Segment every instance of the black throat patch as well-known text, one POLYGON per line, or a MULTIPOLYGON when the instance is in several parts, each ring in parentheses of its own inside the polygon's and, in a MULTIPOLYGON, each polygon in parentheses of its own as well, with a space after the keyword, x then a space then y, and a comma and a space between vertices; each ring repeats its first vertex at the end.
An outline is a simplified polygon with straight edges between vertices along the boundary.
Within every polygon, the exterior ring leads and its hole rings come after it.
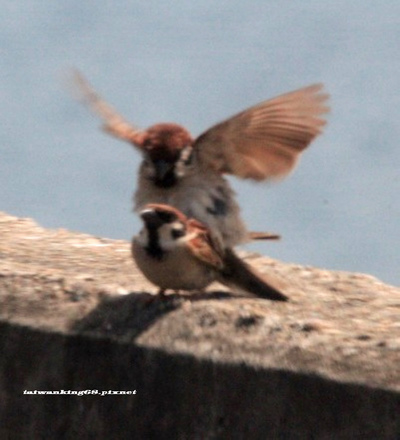
POLYGON ((147 227, 148 235, 148 245, 145 249, 148 254, 152 257, 158 260, 161 260, 165 254, 165 252, 160 246, 159 241, 158 228, 152 227, 147 227))
POLYGON ((168 171, 162 179, 154 179, 154 183, 157 187, 164 188, 169 188, 176 185, 178 182, 178 180, 173 169, 169 171, 168 171))

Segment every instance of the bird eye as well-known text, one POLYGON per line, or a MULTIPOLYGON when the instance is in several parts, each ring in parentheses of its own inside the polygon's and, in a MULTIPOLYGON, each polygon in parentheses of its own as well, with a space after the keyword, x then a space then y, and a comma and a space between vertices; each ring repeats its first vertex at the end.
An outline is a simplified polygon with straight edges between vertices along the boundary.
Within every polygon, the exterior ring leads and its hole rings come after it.
POLYGON ((171 234, 172 238, 176 239, 181 237, 185 235, 185 233, 184 229, 181 228, 177 229, 176 228, 171 230, 171 234))

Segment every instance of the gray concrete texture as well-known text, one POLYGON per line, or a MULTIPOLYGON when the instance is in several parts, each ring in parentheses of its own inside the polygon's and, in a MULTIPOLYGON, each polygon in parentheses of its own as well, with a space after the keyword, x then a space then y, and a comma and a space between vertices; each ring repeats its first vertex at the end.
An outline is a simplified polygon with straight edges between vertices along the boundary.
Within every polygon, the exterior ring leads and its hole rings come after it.
POLYGON ((400 437, 400 332, 399 321, 400 291, 368 275, 339 272, 287 264, 256 255, 241 254, 250 264, 285 281, 290 302, 284 304, 242 296, 215 285, 206 292, 168 296, 165 300, 154 295, 156 289, 145 281, 130 258, 129 243, 60 230, 43 229, 30 220, 2 214, 0 218, 0 389, 0 438, 70 438, 123 439, 127 438, 226 439, 395 439, 400 437), (23 390, 59 390, 137 391, 130 395, 27 395, 23 390))

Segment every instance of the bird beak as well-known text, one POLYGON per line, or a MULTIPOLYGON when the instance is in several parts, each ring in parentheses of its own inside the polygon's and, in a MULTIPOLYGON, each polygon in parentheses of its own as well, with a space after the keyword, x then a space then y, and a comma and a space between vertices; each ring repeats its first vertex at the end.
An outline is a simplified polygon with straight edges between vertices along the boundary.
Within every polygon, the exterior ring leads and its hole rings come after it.
POLYGON ((162 159, 154 161, 154 165, 156 173, 157 180, 162 181, 164 180, 166 176, 173 168, 174 164, 170 162, 168 162, 162 159))
POLYGON ((160 217, 156 211, 152 209, 146 209, 142 211, 141 210, 140 216, 147 227, 153 228, 157 228, 161 226, 163 223, 162 219, 160 217))

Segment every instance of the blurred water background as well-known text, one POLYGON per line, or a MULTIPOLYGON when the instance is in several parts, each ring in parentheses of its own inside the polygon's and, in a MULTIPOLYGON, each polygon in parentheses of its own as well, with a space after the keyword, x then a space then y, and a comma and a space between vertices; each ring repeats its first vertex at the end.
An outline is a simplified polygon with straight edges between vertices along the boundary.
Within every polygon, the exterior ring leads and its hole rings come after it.
POLYGON ((252 245, 247 248, 284 261, 332 269, 370 273, 389 283, 400 285, 399 257, 400 251, 400 152, 400 2, 363 0, 326 2, 293 0, 265 1, 177 1, 172 2, 138 1, 83 1, 56 2, 48 0, 21 2, 0 0, 0 110, 1 114, 0 175, 0 209, 14 215, 32 217, 45 227, 69 229, 117 239, 129 239, 139 229, 139 222, 131 211, 131 198, 140 157, 129 146, 102 133, 98 128, 99 122, 69 95, 64 80, 72 66, 79 68, 111 103, 130 120, 142 128, 162 120, 181 123, 196 135, 218 121, 262 100, 316 82, 324 82, 331 95, 332 110, 326 131, 305 154, 294 174, 280 184, 255 184, 231 179, 243 210, 243 215, 252 229, 278 231, 285 237, 281 242, 252 245))

